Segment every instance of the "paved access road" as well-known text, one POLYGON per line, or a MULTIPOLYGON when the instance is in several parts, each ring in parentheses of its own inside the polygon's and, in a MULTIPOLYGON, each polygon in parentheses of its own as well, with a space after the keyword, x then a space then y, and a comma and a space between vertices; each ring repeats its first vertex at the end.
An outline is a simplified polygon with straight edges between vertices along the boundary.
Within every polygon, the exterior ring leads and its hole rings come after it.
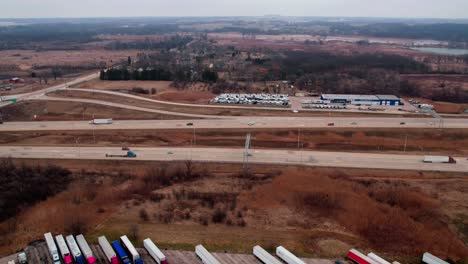
MULTIPOLYGON (((430 171, 443 171, 468 172, 468 161, 461 157, 456 158, 457 164, 437 164, 423 163, 423 155, 398 155, 392 154, 358 153, 303 151, 257 149, 249 151, 248 161, 257 164, 274 164, 337 167, 384 169, 430 171)), ((109 159, 106 154, 122 155, 126 153, 119 148, 113 147, 40 147, 10 146, 0 146, 0 157, 25 158, 61 159, 124 160, 133 161, 137 160, 148 161, 154 160, 163 161, 175 161, 190 160, 208 162, 223 162, 242 163, 244 158, 243 149, 227 148, 132 148, 138 157, 134 158, 117 157, 109 159)))
MULTIPOLYGON (((17 101, 37 99, 45 95, 50 92, 56 91, 61 89, 65 89, 69 86, 88 81, 99 77, 99 73, 94 73, 80 77, 68 82, 47 88, 32 92, 28 93, 4 96, 1 98, 4 100, 17 99, 17 101)), ((1 101, 0 106, 1 107, 11 104, 11 102, 2 102, 1 101)))
MULTIPOLYGON (((93 125, 88 121, 51 121, 29 122, 6 122, 0 126, 0 131, 25 131, 70 130, 114 130, 123 129, 127 130, 144 129, 190 129, 194 128, 199 129, 230 129, 253 128, 292 128, 296 129, 307 128, 440 128, 440 123, 431 118, 389 118, 371 117, 367 118, 359 117, 221 117, 217 119, 157 120, 114 120, 113 124, 105 125, 93 125), (188 126, 189 122, 194 125, 188 126), (333 122, 333 126, 328 125, 333 122)), ((445 119, 443 123, 443 128, 468 128, 468 119, 445 119)))

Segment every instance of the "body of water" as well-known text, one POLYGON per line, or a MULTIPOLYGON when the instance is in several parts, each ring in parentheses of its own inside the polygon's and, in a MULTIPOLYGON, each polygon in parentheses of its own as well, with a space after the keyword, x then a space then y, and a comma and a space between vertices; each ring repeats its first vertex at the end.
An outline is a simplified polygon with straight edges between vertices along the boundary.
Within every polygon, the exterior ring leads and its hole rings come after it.
POLYGON ((458 49, 442 48, 438 48, 420 47, 419 47, 410 48, 410 49, 424 52, 428 52, 440 54, 449 55, 468 55, 468 49, 458 49))

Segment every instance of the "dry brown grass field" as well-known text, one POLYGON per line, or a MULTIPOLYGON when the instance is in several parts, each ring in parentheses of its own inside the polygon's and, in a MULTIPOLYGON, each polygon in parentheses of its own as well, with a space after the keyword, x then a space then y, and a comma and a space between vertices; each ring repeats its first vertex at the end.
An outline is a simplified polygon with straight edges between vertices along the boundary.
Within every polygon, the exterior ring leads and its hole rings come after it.
MULTIPOLYGON (((351 246, 381 252, 400 260, 415 263, 422 252, 428 250, 440 256, 456 260, 468 257, 468 250, 461 240, 466 238, 466 209, 463 203, 467 198, 467 175, 462 173, 420 172, 354 169, 308 168, 281 166, 251 166, 247 173, 239 165, 221 164, 201 164, 186 162, 169 164, 157 162, 79 161, 57 160, 54 164, 68 168, 73 171, 74 180, 64 192, 23 210, 12 222, 7 220, 1 224, 3 242, 0 252, 7 253, 18 249, 30 241, 41 237, 45 231, 64 232, 85 232, 92 242, 99 235, 105 234, 111 238, 131 230, 140 238, 151 237, 164 247, 190 249, 195 243, 202 243, 217 251, 248 252, 254 244, 261 244, 270 249, 279 243, 304 256, 341 257, 351 246), (8 225, 13 228, 6 232, 8 225), (14 242, 5 244, 6 240, 14 242)), ((30 160, 29 164, 46 164, 50 161, 30 160)))

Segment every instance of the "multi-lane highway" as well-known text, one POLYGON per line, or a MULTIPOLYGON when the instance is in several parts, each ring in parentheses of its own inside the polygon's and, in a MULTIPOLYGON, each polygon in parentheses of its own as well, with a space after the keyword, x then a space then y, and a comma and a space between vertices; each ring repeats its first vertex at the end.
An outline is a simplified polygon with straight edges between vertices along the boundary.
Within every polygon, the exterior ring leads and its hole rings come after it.
MULTIPOLYGON (((367 118, 359 117, 225 117, 217 119, 181 120, 115 120, 113 124, 105 125, 93 125, 86 121, 51 121, 29 122, 6 122, 0 126, 0 131, 19 131, 76 130, 118 130, 122 129, 126 130, 145 129, 189 129, 193 128, 202 129, 225 129, 258 128, 362 128, 440 128, 440 124, 431 118, 387 118, 371 117, 367 118), (187 126, 190 122, 194 126, 187 126)), ((468 128, 468 119, 444 119, 443 128, 468 128)))
MULTIPOLYGON (((457 164, 439 164, 423 163, 423 155, 406 155, 363 153, 353 153, 331 152, 276 150, 257 149, 249 151, 249 163, 264 164, 304 165, 309 166, 362 168, 404 170, 468 172, 468 162, 466 158, 456 157, 457 164)), ((120 148, 110 147, 35 147, 13 146, 0 146, 0 157, 52 159, 85 159, 98 160, 111 159, 136 161, 134 160, 149 161, 155 160, 164 161, 172 161, 191 160, 205 162, 219 162, 240 163, 244 161, 243 149, 227 148, 136 148, 132 149, 138 156, 134 158, 117 157, 108 159, 105 154, 125 154, 120 148)))

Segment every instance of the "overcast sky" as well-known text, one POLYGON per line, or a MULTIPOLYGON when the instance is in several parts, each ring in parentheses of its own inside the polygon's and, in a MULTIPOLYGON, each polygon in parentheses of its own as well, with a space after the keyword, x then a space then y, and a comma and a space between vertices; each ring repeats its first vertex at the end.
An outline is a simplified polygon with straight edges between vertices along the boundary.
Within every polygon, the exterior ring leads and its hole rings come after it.
POLYGON ((340 16, 363 17, 390 17, 445 18, 468 18, 468 0, 0 0, 0 18, 7 18, 66 17, 104 17, 127 16, 244 16, 274 14, 297 16, 340 16))

